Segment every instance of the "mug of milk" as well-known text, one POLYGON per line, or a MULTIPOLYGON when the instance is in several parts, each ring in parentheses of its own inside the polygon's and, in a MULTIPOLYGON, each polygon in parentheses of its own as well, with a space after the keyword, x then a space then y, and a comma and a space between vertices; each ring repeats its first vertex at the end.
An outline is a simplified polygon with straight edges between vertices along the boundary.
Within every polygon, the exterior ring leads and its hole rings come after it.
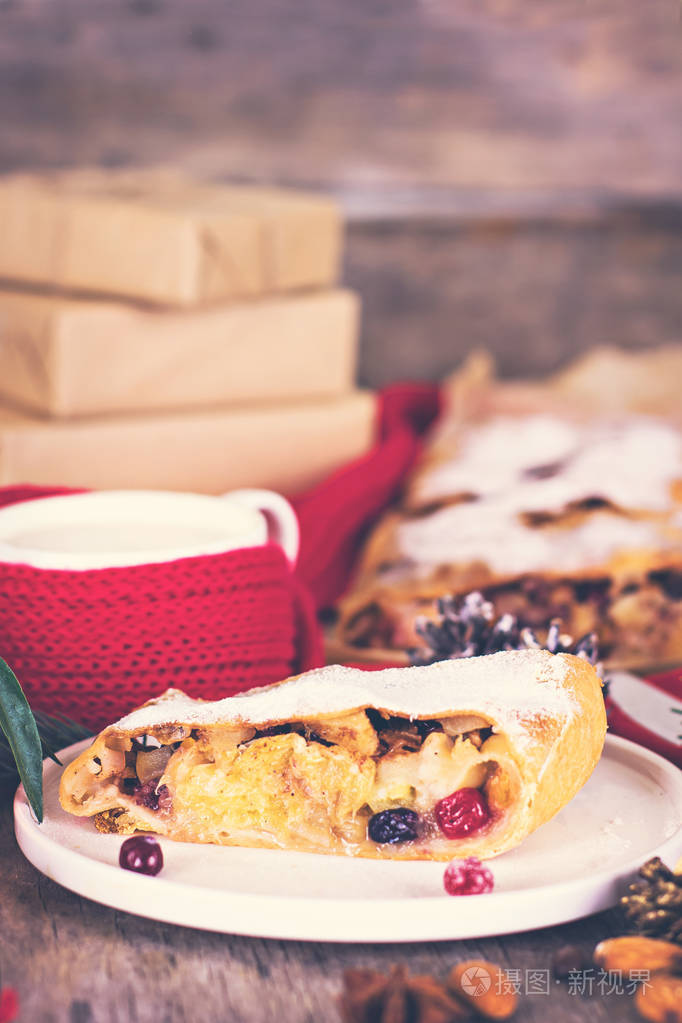
POLYGON ((242 489, 218 497, 176 492, 132 490, 88 492, 31 500, 0 509, 0 562, 29 565, 43 569, 84 570, 157 563, 263 545, 270 541, 279 544, 292 564, 296 562, 299 538, 296 515, 285 498, 269 490, 242 489))

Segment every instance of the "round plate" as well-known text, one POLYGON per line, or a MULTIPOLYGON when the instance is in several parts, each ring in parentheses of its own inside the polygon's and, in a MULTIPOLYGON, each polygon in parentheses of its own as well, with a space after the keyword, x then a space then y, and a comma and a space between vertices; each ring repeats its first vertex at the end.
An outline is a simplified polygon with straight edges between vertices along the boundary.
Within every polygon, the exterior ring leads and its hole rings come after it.
MULTIPOLYGON (((552 820, 532 835, 517 849, 491 862, 496 886, 493 894, 454 899, 442 893, 443 863, 379 861, 301 853, 187 844, 161 839, 165 862, 162 874, 152 878, 125 871, 117 866, 121 837, 97 833, 90 819, 72 817, 62 811, 58 801, 59 766, 47 760, 44 767, 45 820, 38 826, 20 786, 14 804, 16 836, 25 856, 44 874, 73 891, 108 906, 171 923, 248 936, 324 941, 381 942, 460 939, 513 932, 561 923, 605 908, 615 903, 624 883, 649 856, 658 855, 672 865, 682 852, 682 772, 662 758, 626 740, 608 736, 602 758, 584 789, 552 820)), ((66 764, 87 745, 87 740, 66 749, 60 756, 66 764)))

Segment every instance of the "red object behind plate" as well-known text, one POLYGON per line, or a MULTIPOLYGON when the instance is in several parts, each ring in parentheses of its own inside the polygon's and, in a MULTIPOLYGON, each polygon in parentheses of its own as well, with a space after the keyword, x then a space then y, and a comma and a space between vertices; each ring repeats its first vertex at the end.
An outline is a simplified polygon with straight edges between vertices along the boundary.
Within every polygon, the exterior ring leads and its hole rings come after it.
POLYGON ((311 593, 318 607, 331 606, 342 593, 350 579, 356 555, 370 527, 398 493, 423 444, 423 436, 440 411, 440 392, 434 384, 396 384, 379 395, 379 436, 376 444, 368 454, 336 472, 312 490, 293 500, 301 528, 301 544, 297 572, 311 593))
POLYGON ((665 757, 682 769, 682 714, 678 711, 682 704, 682 667, 641 680, 635 706, 622 705, 618 697, 618 690, 607 699, 607 709, 610 732, 632 740, 665 757), (656 711, 652 714, 646 712, 654 700, 656 689, 670 697, 669 720, 670 724, 667 728, 658 721, 659 728, 666 731, 668 737, 656 731, 658 718, 656 711), (670 731, 679 733, 677 742, 670 741, 670 731))

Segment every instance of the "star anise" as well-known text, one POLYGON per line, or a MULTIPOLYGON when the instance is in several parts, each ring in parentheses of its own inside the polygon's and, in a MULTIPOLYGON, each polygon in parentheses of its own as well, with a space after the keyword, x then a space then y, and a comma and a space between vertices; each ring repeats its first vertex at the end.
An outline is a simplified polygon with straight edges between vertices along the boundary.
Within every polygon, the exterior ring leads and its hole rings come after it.
POLYGON ((339 1006, 344 1023, 453 1023, 469 1018, 470 1011, 453 997, 444 986, 429 975, 410 976, 406 966, 394 965, 387 976, 374 970, 363 968, 348 969, 344 973, 344 991, 340 999, 339 1006))

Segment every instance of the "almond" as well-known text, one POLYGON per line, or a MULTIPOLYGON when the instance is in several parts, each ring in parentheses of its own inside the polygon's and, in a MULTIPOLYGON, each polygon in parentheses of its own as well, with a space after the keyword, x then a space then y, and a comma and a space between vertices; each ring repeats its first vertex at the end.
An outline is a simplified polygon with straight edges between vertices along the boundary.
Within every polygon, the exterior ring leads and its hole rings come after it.
POLYGON ((482 960, 469 960, 457 964, 450 972, 446 982, 457 998, 474 1008, 479 1015, 492 1020, 502 1020, 512 1016, 517 1006, 517 996, 505 972, 498 965, 482 960))
POLYGON ((682 1023, 682 978, 671 974, 663 973, 658 973, 638 989, 635 998, 635 1006, 640 1016, 655 1023, 682 1023))
POLYGON ((661 971, 673 972, 682 969, 682 947, 673 943, 638 935, 608 939, 598 944, 594 952, 594 963, 607 971, 621 971, 626 977, 631 970, 648 970, 652 974, 661 971))

